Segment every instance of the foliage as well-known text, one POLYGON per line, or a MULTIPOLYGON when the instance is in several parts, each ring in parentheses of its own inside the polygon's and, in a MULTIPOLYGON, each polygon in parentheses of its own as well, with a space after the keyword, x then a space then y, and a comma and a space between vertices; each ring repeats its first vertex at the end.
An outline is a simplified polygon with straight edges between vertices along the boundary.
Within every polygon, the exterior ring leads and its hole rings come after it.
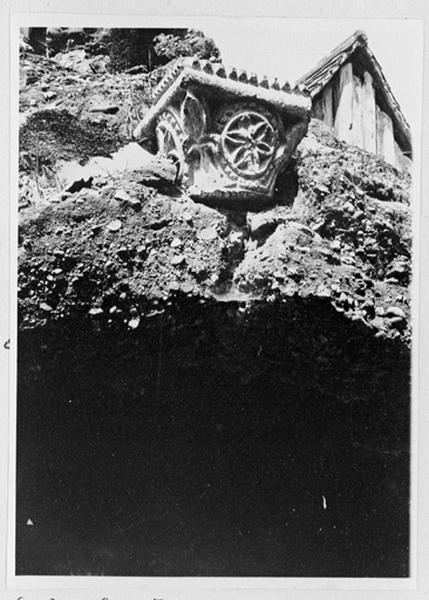
POLYGON ((196 56, 199 58, 213 60, 220 60, 220 54, 218 49, 213 40, 213 39, 205 37, 201 31, 188 30, 184 35, 179 35, 162 33, 156 36, 154 50, 157 55, 168 60, 184 56, 196 56))
POLYGON ((123 71, 138 65, 145 65, 150 70, 165 64, 174 58, 181 56, 196 56, 209 59, 219 59, 219 52, 213 40, 205 37, 202 32, 183 29, 167 29, 163 30, 143 28, 145 29, 112 29, 110 35, 110 48, 111 70, 116 71, 123 71))

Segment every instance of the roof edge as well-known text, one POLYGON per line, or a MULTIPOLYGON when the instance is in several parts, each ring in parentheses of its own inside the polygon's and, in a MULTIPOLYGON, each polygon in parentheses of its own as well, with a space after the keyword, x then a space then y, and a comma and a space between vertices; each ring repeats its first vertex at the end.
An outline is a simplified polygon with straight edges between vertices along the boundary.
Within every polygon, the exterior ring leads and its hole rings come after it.
POLYGON ((309 91, 312 98, 314 98, 339 70, 342 65, 346 63, 358 48, 361 48, 372 69, 374 78, 378 86, 378 90, 382 95, 389 109, 394 120, 400 135, 412 151, 410 127, 399 105, 383 72, 382 67, 369 47, 368 42, 368 38, 365 32, 361 30, 357 30, 349 37, 336 47, 310 70, 296 81, 296 85, 301 85, 306 86, 309 91), (315 84, 311 85, 312 81, 320 71, 320 80, 315 84), (325 68, 327 73, 322 73, 325 68), (328 68, 331 62, 332 66, 328 68))

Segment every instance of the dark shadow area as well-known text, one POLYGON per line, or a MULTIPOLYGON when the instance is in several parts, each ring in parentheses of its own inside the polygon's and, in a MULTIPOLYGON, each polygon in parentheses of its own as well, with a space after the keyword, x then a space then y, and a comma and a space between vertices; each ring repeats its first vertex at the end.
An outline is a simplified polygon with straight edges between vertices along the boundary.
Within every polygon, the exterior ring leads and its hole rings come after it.
POLYGON ((404 346, 375 337, 362 325, 346 320, 329 306, 313 300, 294 300, 287 304, 256 307, 247 317, 234 305, 181 301, 149 319, 135 332, 93 331, 88 321, 20 334, 18 399, 17 575, 217 576, 408 577, 409 529, 409 438, 410 354, 404 346))

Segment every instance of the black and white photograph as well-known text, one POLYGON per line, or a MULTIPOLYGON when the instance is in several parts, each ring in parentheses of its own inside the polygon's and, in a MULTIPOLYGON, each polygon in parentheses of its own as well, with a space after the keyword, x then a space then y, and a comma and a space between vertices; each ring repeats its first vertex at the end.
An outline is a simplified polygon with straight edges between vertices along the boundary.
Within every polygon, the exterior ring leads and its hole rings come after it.
POLYGON ((127 27, 75 27, 76 19, 34 27, 21 21, 16 40, 19 116, 16 228, 16 389, 12 556, 14 577, 219 578, 350 578, 406 580, 415 575, 413 560, 413 418, 415 337, 416 227, 423 47, 422 24, 399 19, 190 19, 154 26, 130 21, 127 27))

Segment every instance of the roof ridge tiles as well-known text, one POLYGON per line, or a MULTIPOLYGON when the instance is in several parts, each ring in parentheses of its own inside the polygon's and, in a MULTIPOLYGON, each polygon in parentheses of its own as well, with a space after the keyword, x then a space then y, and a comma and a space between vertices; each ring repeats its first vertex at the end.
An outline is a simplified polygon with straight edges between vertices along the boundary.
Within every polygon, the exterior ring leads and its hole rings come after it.
POLYGON ((188 69, 191 71, 201 72, 211 77, 225 78, 251 86, 274 90, 283 93, 291 93, 309 97, 310 93, 304 85, 297 85, 292 89, 290 85, 287 81, 281 86, 277 78, 273 79, 270 84, 266 75, 260 76, 253 72, 231 66, 225 66, 222 62, 218 62, 191 57, 182 57, 171 62, 175 63, 168 67, 165 74, 159 83, 155 88, 153 94, 153 99, 156 103, 162 95, 173 83, 183 70, 188 69))

